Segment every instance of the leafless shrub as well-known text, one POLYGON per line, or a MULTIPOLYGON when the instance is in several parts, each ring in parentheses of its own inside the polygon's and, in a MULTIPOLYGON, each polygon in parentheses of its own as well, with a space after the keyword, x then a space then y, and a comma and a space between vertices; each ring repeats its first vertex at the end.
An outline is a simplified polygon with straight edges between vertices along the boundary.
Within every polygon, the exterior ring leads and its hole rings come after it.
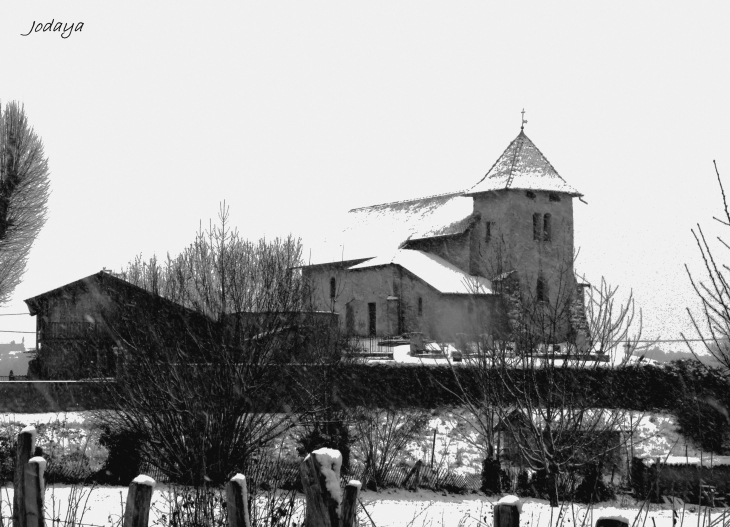
POLYGON ((304 396, 294 400, 283 412, 274 386, 287 390, 280 364, 297 359, 296 353, 332 353, 331 324, 308 309, 306 290, 296 269, 301 263, 301 242, 292 238, 249 243, 228 227, 228 210, 221 206, 220 224, 198 233, 194 242, 176 258, 169 258, 163 268, 153 258, 148 264, 136 259, 121 275, 153 293, 143 304, 138 303, 116 319, 104 321, 114 330, 124 361, 115 382, 106 383, 115 404, 114 411, 99 417, 119 429, 130 430, 144 439, 144 457, 174 481, 200 486, 211 482, 219 486, 236 471, 245 472, 252 455, 276 437, 313 404, 304 396))
POLYGON ((370 481, 378 488, 385 483, 385 477, 405 450, 407 445, 421 434, 428 423, 428 413, 421 411, 407 412, 391 409, 370 410, 361 408, 355 410, 353 414, 355 429, 354 449, 356 457, 364 464, 363 479, 363 484, 367 486, 370 481))

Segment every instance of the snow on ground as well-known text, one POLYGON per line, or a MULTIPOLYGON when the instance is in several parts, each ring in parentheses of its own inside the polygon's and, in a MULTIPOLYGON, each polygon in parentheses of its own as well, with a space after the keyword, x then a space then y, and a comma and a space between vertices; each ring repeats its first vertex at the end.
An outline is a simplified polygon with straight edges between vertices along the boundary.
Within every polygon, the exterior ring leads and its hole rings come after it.
MULTIPOLYGON (((426 490, 410 491, 399 489, 377 493, 366 491, 359 494, 367 514, 359 507, 360 524, 381 527, 411 526, 476 527, 492 526, 493 507, 499 498, 475 494, 466 496, 445 494, 426 490)), ((651 505, 649 511, 640 512, 640 504, 633 502, 620 506, 619 502, 599 505, 590 509, 583 505, 568 504, 552 509, 546 500, 522 499, 521 525, 532 527, 592 527, 600 516, 624 516, 635 526, 672 527, 672 510, 666 506, 651 505)), ((48 517, 65 519, 69 500, 73 492, 80 505, 76 523, 115 527, 122 516, 128 489, 124 487, 75 488, 67 484, 47 488, 45 499, 48 517)), ((680 512, 676 527, 710 526, 710 521, 720 521, 727 510, 713 509, 706 518, 704 507, 699 523, 697 507, 690 507, 680 512)), ((161 514, 169 514, 169 486, 157 485, 154 490, 149 525, 166 526, 161 514)), ((0 496, 3 516, 9 516, 13 493, 12 487, 0 488, 0 496)), ((303 494, 297 497, 295 520, 299 525, 304 508, 303 494)))
MULTIPOLYGON (((493 504, 498 498, 487 497, 482 494, 454 495, 426 490, 387 489, 379 493, 364 491, 360 497, 376 527, 401 526, 415 526, 478 527, 491 526, 493 504)), ((446 466, 458 473, 479 473, 483 456, 476 433, 456 410, 433 411, 422 436, 407 445, 402 459, 410 464, 421 458, 427 464, 434 458, 434 467, 446 466)), ((74 487, 67 485, 53 485, 46 490, 46 504, 49 514, 64 519, 66 505, 74 495, 84 510, 83 523, 116 527, 126 501, 127 487, 74 487)), ((660 457, 670 462, 699 462, 699 452, 687 447, 685 457, 685 444, 675 429, 675 418, 668 414, 633 414, 639 422, 634 449, 635 455, 647 458, 660 457)), ((605 504, 588 512, 584 506, 570 506, 559 521, 557 509, 551 509, 544 500, 523 499, 522 524, 535 527, 580 527, 588 514, 585 526, 594 525, 599 516, 623 515, 633 522, 639 513, 639 506, 629 497, 621 501, 605 504)), ((72 426, 82 425, 90 417, 89 412, 38 414, 0 414, 0 422, 24 425, 51 424, 58 420, 72 426)), ((637 526, 673 527, 671 510, 653 505, 646 518, 644 513, 638 520, 637 526)), ((164 497, 169 494, 169 486, 157 484, 153 496, 153 509, 150 519, 151 526, 165 513, 170 513, 164 497)), ((0 489, 0 505, 3 515, 9 515, 9 505, 12 501, 12 485, 0 489)), ((685 522, 690 526, 699 525, 695 507, 688 507, 677 521, 679 527, 685 522)), ((291 435, 276 442, 288 451, 290 457, 296 456, 295 439, 291 435)), ((730 463, 730 458, 714 456, 714 464, 730 463)), ((361 512, 362 523, 370 526, 370 520, 361 512)), ((303 496, 299 495, 298 510, 303 511, 303 496)), ((718 519, 720 514, 716 508, 711 519, 718 519)), ((702 460, 706 466, 711 460, 705 455, 702 460)), ((700 525, 709 525, 704 519, 700 525)))
POLYGON ((80 424, 90 418, 90 412, 51 412, 47 413, 0 413, 0 424, 13 423, 13 422, 24 425, 51 424, 57 422, 78 423, 80 424))
MULTIPOLYGON (((447 467, 451 471, 463 474, 475 474, 481 472, 481 463, 484 456, 483 447, 473 421, 463 410, 453 409, 432 410, 427 425, 419 437, 409 442, 396 461, 411 466, 419 459, 429 466, 433 458, 433 468, 447 467)), ((633 455, 653 463, 655 458, 660 457, 662 462, 699 464, 701 453, 676 432, 676 418, 670 414, 632 412, 629 420, 636 428, 633 444, 633 455)), ((0 414, 0 425, 14 422, 20 425, 52 424, 58 421, 71 428, 83 425, 88 426, 91 420, 90 412, 68 412, 64 413, 25 414, 0 414)), ((275 441, 270 448, 272 452, 284 459, 298 460, 296 437, 302 433, 302 429, 293 429, 275 441)), ((702 457, 702 464, 706 466, 724 464, 730 464, 730 456, 710 456, 705 453, 702 457)), ((80 430, 76 437, 81 440, 86 438, 84 431, 80 430)))
MULTIPOLYGON (((446 343, 442 345, 432 342, 424 345, 426 354, 444 354, 444 357, 414 356, 410 355, 410 344, 399 345, 392 348, 394 362, 399 363, 434 365, 447 365, 450 363, 457 367, 469 362, 469 358, 465 358, 463 362, 456 362, 452 361, 453 353, 458 350, 452 343, 446 343)), ((610 361, 606 362, 588 362, 586 367, 611 367, 623 364, 626 360, 626 365, 634 365, 638 363, 647 364, 659 364, 655 361, 644 357, 630 356, 627 360, 624 354, 616 351, 609 354, 610 361)), ((560 359, 551 359, 549 364, 562 368, 564 361, 560 359)), ((529 363, 537 367, 541 367, 544 361, 543 359, 534 359, 529 363)), ((570 361, 569 364, 575 365, 577 361, 570 361)), ((518 359, 515 359, 515 365, 518 365, 518 359)))

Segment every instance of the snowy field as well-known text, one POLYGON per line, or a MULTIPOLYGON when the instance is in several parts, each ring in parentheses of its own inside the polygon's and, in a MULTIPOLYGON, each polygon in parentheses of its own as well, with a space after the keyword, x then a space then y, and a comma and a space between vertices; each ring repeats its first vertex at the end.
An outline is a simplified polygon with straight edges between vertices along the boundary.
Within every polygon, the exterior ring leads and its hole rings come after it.
MULTIPOLYGON (((420 526, 469 527, 493 526, 493 507, 497 499, 478 494, 466 496, 448 495, 425 490, 413 492, 398 489, 376 493, 367 491, 360 493, 363 506, 359 508, 359 524, 363 526, 390 527, 420 526)), ((600 516, 625 516, 634 527, 673 527, 671 507, 652 504, 648 510, 637 502, 592 506, 566 504, 552 509, 546 501, 529 498, 524 500, 519 524, 526 527, 570 527, 593 526, 600 516)), ((67 517, 69 498, 74 491, 80 503, 75 518, 76 522, 89 525, 117 527, 122 514, 122 504, 126 502, 127 487, 103 487, 76 489, 67 485, 59 485, 47 488, 45 500, 48 518, 58 518, 63 522, 67 517)), ((701 509, 689 507, 677 511, 677 527, 708 527, 712 524, 718 527, 730 525, 730 513, 724 509, 701 509)), ((170 491, 167 486, 159 485, 154 489, 149 525, 168 526, 170 491)), ((12 487, 3 487, 2 491, 2 516, 9 517, 13 493, 12 487)), ((303 497, 298 497, 293 518, 299 526, 304 508, 303 497)))
MULTIPOLYGON (((482 494, 454 495, 426 490, 413 492, 400 489, 387 489, 380 492, 362 491, 361 498, 366 510, 360 512, 361 525, 381 527, 392 526, 491 526, 495 499, 482 494)), ((648 511, 631 498, 621 497, 613 502, 588 509, 585 505, 567 505, 554 510, 543 500, 529 498, 525 500, 520 525, 535 527, 577 527, 593 525, 599 516, 621 514, 640 527, 711 526, 730 525, 730 514, 724 519, 722 509, 702 510, 700 517, 695 505, 677 511, 676 525, 672 523, 672 512, 669 506, 652 505, 648 511)), ((410 465, 419 459, 429 463, 432 455, 436 466, 447 466, 453 471, 463 473, 479 473, 483 456, 476 434, 468 429, 456 411, 431 412, 428 425, 421 437, 409 444, 399 460, 410 465)), ((85 487, 53 484, 46 491, 47 516, 66 520, 69 501, 77 501, 76 523, 104 526, 117 526, 126 500, 127 487, 85 487)), ((648 458, 661 457, 671 462, 700 462, 698 453, 685 446, 675 429, 674 418, 667 414, 636 414, 639 424, 634 449, 636 456, 648 458)), ((38 414, 0 414, 0 422, 20 425, 66 423, 67 427, 88 430, 92 425, 89 412, 38 414)), ((158 485, 154 494, 150 525, 166 526, 165 517, 169 517, 169 486, 158 485)), ((284 456, 296 458, 296 442, 290 433, 276 443, 284 456)), ((9 505, 12 501, 12 485, 0 489, 2 516, 10 515, 9 505)), ((730 464, 730 458, 715 456, 714 464, 730 464)), ((304 511, 301 495, 296 502, 297 515, 304 511)), ((703 464, 708 465, 710 460, 704 455, 703 464)))
MULTIPOLYGON (((481 462, 484 456, 478 434, 459 411, 451 409, 430 412, 429 422, 420 437, 408 443, 404 452, 399 455, 397 462, 410 466, 419 460, 429 464, 433 458, 434 468, 446 467, 451 471, 462 474, 475 474, 481 472, 481 462)), ((632 413, 632 420, 637 423, 632 455, 645 459, 651 464, 658 456, 664 462, 672 464, 700 464, 700 459, 704 466, 730 464, 730 456, 709 456, 701 453, 677 433, 674 415, 663 413, 638 413, 632 413)), ((20 425, 31 425, 63 423, 69 428, 79 427, 84 428, 92 426, 91 412, 69 412, 32 414, 0 413, 0 425, 14 422, 20 425)), ((293 430, 274 442, 271 448, 285 459, 298 459, 296 438, 297 430, 293 430)), ((82 430, 76 437, 86 439, 86 432, 82 430)))

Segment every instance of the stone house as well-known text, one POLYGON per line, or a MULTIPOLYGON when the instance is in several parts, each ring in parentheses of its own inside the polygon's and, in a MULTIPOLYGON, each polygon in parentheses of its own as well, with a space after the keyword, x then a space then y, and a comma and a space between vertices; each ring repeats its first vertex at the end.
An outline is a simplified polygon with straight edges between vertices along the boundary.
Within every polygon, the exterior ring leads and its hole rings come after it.
POLYGON ((563 298, 571 307, 571 315, 555 341, 574 341, 587 338, 581 286, 574 275, 573 200, 583 195, 566 182, 522 130, 485 175, 468 190, 354 209, 349 212, 347 224, 340 239, 327 240, 328 255, 303 268, 303 277, 310 282, 315 308, 338 313, 344 330, 350 335, 383 337, 418 332, 437 340, 454 342, 462 334, 508 338, 516 323, 509 315, 517 298, 529 298, 542 305, 555 305, 563 298))

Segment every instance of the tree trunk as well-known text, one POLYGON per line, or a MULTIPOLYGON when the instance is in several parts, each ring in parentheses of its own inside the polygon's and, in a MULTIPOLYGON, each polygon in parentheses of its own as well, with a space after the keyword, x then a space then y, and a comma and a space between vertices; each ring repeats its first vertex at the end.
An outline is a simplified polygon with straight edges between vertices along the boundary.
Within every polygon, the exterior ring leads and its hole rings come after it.
POLYGON ((548 490, 550 505, 552 507, 559 507, 559 501, 557 485, 557 478, 555 473, 551 469, 547 475, 547 482, 548 490))

